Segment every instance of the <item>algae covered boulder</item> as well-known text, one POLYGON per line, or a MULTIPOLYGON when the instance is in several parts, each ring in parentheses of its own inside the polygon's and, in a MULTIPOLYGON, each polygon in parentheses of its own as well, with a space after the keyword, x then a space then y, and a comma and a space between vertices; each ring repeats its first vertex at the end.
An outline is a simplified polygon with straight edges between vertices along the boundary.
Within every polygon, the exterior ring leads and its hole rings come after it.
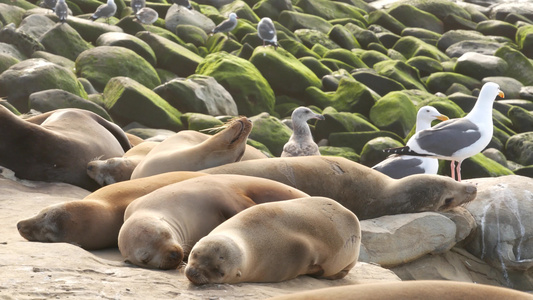
POLYGON ((252 63, 244 59, 229 54, 225 52, 219 52, 208 55, 199 65, 196 71, 197 74, 214 77, 232 96, 239 109, 239 113, 248 116, 256 115, 262 112, 274 113, 275 97, 274 93, 269 83, 252 63))
POLYGON ((165 26, 170 32, 175 32, 177 25, 192 25, 200 28, 206 33, 211 31, 215 27, 215 23, 209 18, 200 12, 196 10, 191 10, 185 9, 182 5, 181 7, 176 4, 172 4, 165 15, 165 26))
POLYGON ((53 27, 41 36, 40 41, 48 52, 65 57, 73 61, 84 51, 93 48, 93 46, 82 38, 77 31, 73 29, 70 25, 58 23, 53 27))
MULTIPOLYGON (((464 160, 461 167, 461 175, 462 179, 480 178, 487 177, 495 177, 509 175, 513 175, 512 171, 493 160, 480 153, 464 160)), ((444 171, 447 175, 450 171, 450 167, 448 163, 443 165, 445 166, 444 171)))
POLYGON ((523 132, 515 135, 509 138, 505 146, 505 152, 507 159, 515 162, 525 166, 533 165, 533 132, 523 132))
POLYGON ((523 54, 519 51, 512 48, 508 46, 505 46, 500 48, 496 51, 495 56, 499 57, 506 61, 508 65, 508 68, 506 74, 508 76, 516 79, 525 85, 533 85, 533 63, 523 54))
POLYGON ((317 139, 317 140, 326 139, 329 137, 330 133, 337 132, 360 132, 379 131, 379 129, 358 113, 344 112, 339 112, 328 106, 322 113, 326 119, 316 123, 314 133, 317 139))
POLYGON ((384 149, 400 147, 404 145, 396 140, 390 137, 377 137, 372 139, 365 144, 361 152, 360 157, 360 163, 369 167, 371 167, 379 163, 387 158, 390 154, 383 152, 384 149))
POLYGON ((382 130, 385 130, 393 132, 403 137, 407 136, 416 122, 416 117, 417 111, 415 106, 405 94, 401 92, 391 92, 377 101, 370 111, 370 119, 372 123, 382 130))
POLYGON ((417 27, 426 29, 436 33, 443 33, 443 24, 441 20, 440 20, 432 14, 421 10, 411 5, 405 4, 402 4, 395 6, 388 11, 389 14, 395 18, 404 25, 408 27, 417 27))
POLYGON ((283 11, 280 15, 278 21, 289 30, 294 31, 298 29, 314 29, 326 34, 330 31, 333 25, 328 22, 322 18, 314 15, 292 11, 283 11))
POLYGON ((404 57, 408 59, 414 57, 422 56, 426 56, 437 60, 441 62, 449 60, 449 57, 443 53, 436 47, 428 44, 417 38, 410 36, 404 36, 394 45, 393 49, 401 53, 404 57))
POLYGON ((87 50, 80 54, 76 60, 76 71, 78 76, 88 79, 97 90, 102 91, 110 79, 114 77, 121 76, 128 77, 140 83, 148 88, 152 89, 160 84, 160 80, 156 71, 145 59, 131 50, 126 48, 113 46, 101 46, 87 50))
POLYGON ((363 17, 364 11, 348 3, 344 3, 340 1, 318 0, 295 0, 295 5, 303 10, 304 13, 317 16, 327 20, 341 19, 346 18, 351 19, 355 19, 365 24, 367 23, 366 19, 363 17))
POLYGON ((151 47, 147 43, 140 39, 132 35, 124 33, 118 32, 110 32, 101 35, 96 42, 96 46, 110 46, 123 47, 129 49, 133 51, 145 59, 149 63, 153 66, 156 66, 156 59, 155 54, 151 47))
POLYGON ((266 113, 261 113, 250 118, 253 124, 253 128, 250 134, 250 138, 261 143, 267 147, 273 155, 279 157, 283 151, 283 147, 287 142, 292 134, 292 130, 278 119, 266 113))
POLYGON ((464 75, 458 73, 448 72, 438 72, 430 75, 427 80, 426 84, 430 92, 446 92, 451 85, 455 83, 459 83, 465 86, 472 91, 475 88, 481 88, 481 82, 474 78, 464 75))
POLYGON ((83 87, 76 77, 73 72, 63 67, 40 58, 28 59, 14 65, 0 75, 0 97, 4 97, 14 106, 20 111, 24 113, 28 111, 28 99, 29 95, 35 92, 45 90, 58 88, 87 99, 87 95, 83 87))
POLYGON ((12 23, 3 27, 0 31, 0 41, 5 43, 10 44, 16 47, 26 56, 31 56, 34 52, 44 50, 44 46, 38 41, 38 39, 27 33, 23 31, 16 29, 15 25, 12 23))
POLYGON ((374 68, 379 74, 392 79, 398 82, 403 85, 407 89, 418 89, 423 91, 427 91, 424 85, 420 80, 420 77, 417 69, 414 68, 402 61, 396 60, 386 60, 375 64, 374 68))
POLYGON ((507 71, 508 65, 503 59, 496 56, 486 55, 473 52, 468 52, 459 57, 454 68, 455 72, 475 78, 480 80, 486 77, 493 76, 500 76, 504 75, 507 71))
POLYGON ((118 125, 124 126, 132 122, 136 122, 152 128, 161 129, 166 129, 176 131, 183 129, 180 117, 181 113, 154 92, 138 82, 128 77, 113 77, 106 86, 103 93, 104 106, 118 125))
POLYGON ((321 87, 321 81, 314 73, 295 57, 285 50, 281 48, 276 49, 273 47, 257 47, 249 60, 261 73, 268 82, 277 95, 303 96, 307 87, 312 86, 319 88, 321 87))

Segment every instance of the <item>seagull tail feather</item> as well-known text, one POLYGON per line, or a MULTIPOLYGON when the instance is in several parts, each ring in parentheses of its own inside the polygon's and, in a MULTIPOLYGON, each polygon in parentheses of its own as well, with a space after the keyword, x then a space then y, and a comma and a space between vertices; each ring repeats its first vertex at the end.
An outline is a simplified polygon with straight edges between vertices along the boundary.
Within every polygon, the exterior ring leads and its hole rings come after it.
POLYGON ((383 152, 401 155, 424 156, 428 156, 430 155, 418 153, 412 150, 407 146, 404 146, 402 147, 383 149, 383 152))

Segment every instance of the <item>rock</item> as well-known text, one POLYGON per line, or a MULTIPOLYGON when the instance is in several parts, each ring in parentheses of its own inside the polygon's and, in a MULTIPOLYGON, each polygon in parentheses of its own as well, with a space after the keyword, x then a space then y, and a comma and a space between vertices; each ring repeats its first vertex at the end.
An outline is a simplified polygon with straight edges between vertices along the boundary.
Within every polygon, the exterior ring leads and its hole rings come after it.
POLYGON ((386 55, 382 53, 375 50, 363 50, 356 52, 352 50, 354 53, 358 54, 360 58, 368 67, 373 68, 374 65, 379 62, 391 59, 386 55))
POLYGON ((518 106, 514 106, 509 110, 508 114, 513 124, 513 128, 516 132, 521 133, 526 132, 533 131, 533 113, 530 112, 518 106))
POLYGON ((370 121, 375 125, 382 130, 390 131, 395 133, 402 137, 406 137, 416 122, 416 118, 417 110, 409 98, 401 92, 391 92, 377 101, 370 111, 370 121))
POLYGON ((155 88, 154 91, 156 93, 181 112, 185 113, 190 112, 205 114, 213 116, 226 115, 234 116, 238 115, 238 109, 231 95, 213 77, 198 75, 194 75, 186 79, 181 78, 172 80, 162 85, 155 88))
POLYGON ((213 116, 203 114, 199 113, 186 113, 181 116, 182 121, 186 128, 189 130, 201 131, 202 130, 211 129, 222 126, 224 123, 218 119, 213 116))
MULTIPOLYGON (((521 88, 520 92, 520 96, 519 98, 527 100, 533 100, 533 86, 525 86, 521 88)), ((533 110, 533 108, 529 110, 533 110)), ((530 101, 529 103, 531 103, 530 101)))
POLYGON ((79 33, 82 38, 86 41, 94 44, 100 35, 107 32, 124 32, 120 27, 99 22, 94 22, 90 20, 72 16, 67 19, 67 23, 79 33))
POLYGON ((445 17, 443 21, 444 25, 444 31, 457 30, 475 30, 476 28, 476 23, 470 20, 470 18, 466 19, 455 15, 449 15, 445 17))
POLYGON ((24 18, 17 29, 18 31, 22 31, 29 35, 33 36, 34 38, 38 39, 47 31, 51 28, 56 24, 49 18, 44 15, 37 14, 33 14, 24 18))
POLYGON ((470 212, 466 209, 461 206, 460 207, 456 207, 448 211, 443 212, 439 212, 439 213, 453 221, 456 225, 456 234, 455 238, 456 246, 463 244, 462 242, 466 239, 475 231, 477 227, 476 222, 474 218, 470 212))
POLYGON ((343 26, 338 24, 332 27, 328 34, 329 39, 342 48, 350 50, 356 48, 361 48, 360 44, 350 32, 350 31, 343 26))
POLYGON ((10 44, 14 46, 21 51, 24 55, 29 57, 36 51, 40 51, 45 50, 43 46, 37 39, 30 35, 20 30, 16 30, 15 25, 12 23, 0 29, 0 42, 10 44))
POLYGON ((206 16, 200 12, 195 10, 189 10, 181 6, 181 7, 175 4, 173 4, 168 10, 165 16, 165 26, 170 32, 175 32, 177 25, 192 25, 201 28, 204 32, 209 33, 216 26, 214 22, 206 16))
POLYGON ((373 68, 381 75, 388 77, 398 82, 403 85, 407 89, 418 89, 426 92, 426 87, 420 81, 419 74, 417 70, 404 62, 396 60, 389 60, 387 61, 383 61, 375 64, 373 68))
POLYGON ((525 166, 533 165, 533 132, 523 132, 510 137, 505 146, 505 151, 506 157, 510 160, 518 163, 525 166))
POLYGON ((432 14, 426 12, 415 7, 411 5, 405 4, 399 4, 388 10, 389 14, 400 22, 407 27, 414 27, 423 28, 436 33, 441 34, 443 33, 443 23, 436 17, 432 14))
POLYGON ((533 52, 532 48, 533 46, 533 25, 525 25, 527 26, 522 26, 517 29, 516 34, 516 42, 519 48, 523 54, 529 58, 533 58, 533 52))
POLYGON ((321 88, 321 81, 315 74, 296 58, 282 48, 275 49, 272 47, 257 47, 254 51, 250 61, 261 73, 268 82, 276 95, 286 95, 305 98, 305 88, 312 86, 321 88))
POLYGON ((172 72, 181 77, 186 77, 195 73, 197 67, 203 60, 203 58, 182 46, 156 34, 144 31, 136 34, 137 37, 147 43, 151 47, 155 54, 158 67, 172 72))
POLYGON ((407 59, 418 56, 426 56, 435 59, 439 61, 446 61, 450 58, 447 56, 434 46, 432 46, 414 37, 410 36, 404 36, 394 45, 393 49, 401 53, 407 59))
POLYGON ((328 140, 330 146, 341 147, 348 147, 353 149, 357 153, 361 153, 364 146, 369 141, 375 138, 380 137, 390 137, 396 140, 401 143, 403 143, 403 138, 394 133, 387 131, 368 131, 366 132, 334 132, 330 133, 328 140))
POLYGON ((353 52, 346 49, 336 49, 328 50, 323 56, 324 59, 335 59, 343 62, 349 65, 354 69, 363 68, 367 68, 367 65, 353 52))
POLYGON ((331 107, 326 107, 322 113, 326 119, 316 123, 314 133, 316 140, 327 139, 332 132, 360 132, 379 131, 379 129, 358 113, 340 112, 331 107))
POLYGON ((208 38, 208 36, 205 31, 198 27, 193 25, 186 24, 182 24, 177 26, 175 30, 178 37, 186 43, 191 43, 197 47, 204 46, 208 38))
POLYGON ((433 93, 440 92, 444 92, 454 83, 460 83, 467 87, 468 89, 472 90, 475 88, 481 88, 481 82, 474 78, 464 75, 456 73, 450 72, 438 72, 430 75, 427 80, 426 83, 429 91, 433 93))
POLYGON ((359 257, 359 261, 376 263, 385 267, 392 267, 413 261, 427 254, 439 254, 444 253, 450 249, 455 245, 456 224, 448 218, 440 214, 432 212, 421 212, 423 213, 403 214, 391 216, 385 216, 373 219, 361 221, 362 240, 361 241, 361 252, 359 257))
POLYGON ((262 0, 255 3, 252 8, 256 15, 264 17, 268 17, 272 19, 277 21, 278 17, 283 10, 293 11, 294 9, 291 1, 287 0, 262 0))
POLYGON ((7 24, 12 23, 13 23, 18 26, 21 22, 23 18, 24 12, 25 14, 25 9, 13 5, 3 4, 5 3, 0 3, 0 22, 7 25, 7 24))
POLYGON ((505 99, 516 99, 520 98, 520 91, 523 86, 521 82, 513 78, 504 76, 487 76, 481 80, 482 84, 489 82, 494 82, 500 85, 505 91, 505 99))
POLYGON ((437 44, 438 49, 442 51, 446 51, 450 46, 456 43, 463 41, 475 41, 479 40, 489 42, 499 42, 492 37, 488 36, 484 36, 483 34, 473 30, 451 30, 444 33, 439 40, 437 44))
POLYGON ((329 49, 333 49, 340 48, 340 46, 334 42, 329 39, 328 35, 320 31, 312 29, 299 29, 294 32, 296 35, 302 42, 306 47, 310 48, 314 51, 320 56, 322 56, 320 52, 315 50, 315 45, 321 45, 326 48, 325 51, 329 49))
POLYGON ((390 15, 386 12, 382 10, 377 10, 368 14, 367 18, 370 25, 371 24, 377 24, 398 35, 400 35, 403 30, 406 26, 390 15))
POLYGON ((326 20, 330 20, 346 18, 358 20, 364 24, 366 24, 366 20, 363 16, 360 10, 352 5, 345 3, 335 1, 321 0, 298 0, 294 3, 297 7, 301 8, 304 13, 317 16, 326 20))
POLYGON ((499 150, 494 148, 486 148, 482 153, 483 155, 492 160, 493 160, 503 166, 512 170, 510 166, 509 165, 508 161, 504 154, 499 150))
POLYGON ((423 56, 417 56, 413 57, 406 61, 406 64, 418 70, 420 77, 425 77, 437 72, 442 72, 443 68, 442 64, 437 60, 429 57, 423 56))
MULTIPOLYGON (((282 48, 290 53, 297 58, 308 57, 312 57, 316 59, 320 59, 320 56, 311 50, 302 43, 294 40, 284 39, 279 42, 279 43, 281 47, 282 48)), ((253 48, 252 51, 253 53, 253 48)))
POLYGON ((299 59, 305 66, 315 73, 315 74, 318 78, 322 78, 324 76, 332 73, 332 70, 327 67, 314 57, 312 57, 307 56, 299 59))
POLYGON ((402 32, 402 36, 411 36, 421 40, 422 41, 433 46, 435 46, 442 35, 425 29, 412 27, 406 27, 402 32))
POLYGON ((485 55, 494 55, 497 50, 502 46, 499 42, 486 41, 482 40, 464 40, 451 45, 446 49, 445 54, 451 58, 455 57, 459 57, 469 52, 473 52, 485 55))
POLYGON ((506 61, 509 67, 506 75, 516 79, 525 85, 533 85, 533 63, 525 56, 520 52, 508 46, 504 46, 495 51, 495 56, 499 57, 506 61))
POLYGON ((254 24, 259 23, 260 19, 254 12, 246 2, 241 0, 237 0, 225 5, 219 10, 221 14, 227 17, 230 13, 234 12, 238 15, 240 19, 247 20, 254 24))
POLYGON ((407 1, 402 1, 401 4, 406 4, 411 5, 421 10, 431 14, 435 16, 441 20, 443 20, 448 16, 452 15, 460 17, 466 19, 470 19, 470 14, 464 9, 458 5, 456 3, 444 0, 434 0, 430 1, 418 0, 409 0, 407 1))
POLYGON ((117 124, 123 126, 135 121, 140 123, 146 126, 158 129, 166 129, 174 131, 178 131, 182 129, 182 124, 179 118, 181 113, 152 91, 143 85, 128 77, 119 77, 111 78, 103 91, 105 107, 117 124))
POLYGON ((256 115, 262 112, 273 113, 274 111, 275 98, 274 93, 268 82, 251 62, 234 56, 224 52, 219 52, 208 55, 199 65, 196 71, 196 74, 214 77, 232 96, 239 109, 239 113, 248 116, 256 115))
MULTIPOLYGON (((495 177, 499 176, 512 175, 513 173, 512 171, 480 153, 464 160, 461 167, 461 171, 462 179, 467 179, 487 177, 495 177)), ((441 170, 443 174, 450 174, 450 167, 449 163, 445 163, 443 168, 441 170)), ((488 147, 493 147, 490 143, 488 147)))
MULTIPOLYGON (((482 259, 495 268, 503 271, 506 275, 513 271, 523 273, 531 268, 533 255, 530 245, 532 240, 530 237, 533 232, 531 216, 531 201, 533 201, 533 179, 526 177, 513 175, 493 178, 482 178, 471 180, 477 184, 478 191, 476 199, 465 206, 475 218, 479 230, 475 232, 470 241, 465 247, 469 252, 482 259)), ((517 284, 524 279, 513 276, 508 276, 509 285, 521 290, 525 287, 517 284)), ((532 283, 528 282, 527 290, 531 288, 532 283)))
POLYGON ((361 69, 356 71, 351 74, 356 81, 360 82, 381 96, 384 96, 390 92, 404 90, 405 88, 398 82, 394 80, 384 76, 377 74, 377 72, 370 70, 361 69))
POLYGON ((78 76, 88 79, 97 90, 102 91, 110 79, 114 77, 121 76, 129 77, 150 89, 154 88, 160 84, 160 80, 154 68, 143 58, 131 50, 126 48, 113 46, 100 46, 85 51, 80 54, 76 60, 76 71, 78 76))
POLYGON ((292 134, 292 130, 278 119, 269 115, 268 113, 260 113, 260 114, 250 117, 250 119, 254 125, 249 137, 254 140, 259 142, 266 146, 273 155, 277 157, 281 155, 284 146, 292 134))
POLYGON ((88 98, 81 84, 70 70, 42 59, 27 59, 12 66, 0 75, 0 97, 6 97, 7 100, 20 111, 24 113, 28 111, 28 99, 29 95, 35 92, 60 87, 65 91, 70 92, 83 98, 88 98))
POLYGON ((523 3, 518 2, 516 3, 498 3, 490 7, 489 15, 488 16, 493 19, 502 20, 510 14, 515 14, 520 15, 530 20, 533 20, 533 9, 527 2, 523 3))
POLYGON ((332 29, 332 25, 322 18, 312 15, 298 12, 294 11, 282 11, 278 19, 279 23, 286 27, 288 29, 294 32, 298 29, 313 29, 321 32, 326 34, 332 29))
POLYGON ((46 49, 46 51, 57 55, 65 57, 73 61, 83 52, 94 47, 82 38, 77 31, 67 24, 58 23, 40 37, 40 41, 46 49))
POLYGON ((323 146, 319 146, 319 150, 322 156, 334 156, 343 157, 347 159, 351 160, 355 162, 359 162, 359 155, 354 152, 352 148, 346 147, 341 147, 323 146))
POLYGON ((384 152, 383 150, 385 149, 401 147, 405 145, 390 137, 377 137, 370 140, 366 143, 361 151, 360 156, 360 163, 368 167, 371 167, 379 163, 387 158, 390 154, 384 152))
POLYGON ((473 52, 467 52, 457 59, 454 69, 455 72, 481 80, 486 77, 493 76, 500 76, 504 75, 507 71, 508 67, 507 63, 502 59, 498 57, 494 56, 486 55, 473 52))
POLYGON ((115 32, 111 32, 100 35, 96 42, 96 46, 112 46, 123 47, 129 49, 133 51, 145 59, 150 64, 155 67, 156 65, 156 57, 154 52, 148 44, 142 40, 134 36, 125 33, 115 32))
POLYGON ((46 112, 58 109, 67 108, 78 108, 88 110, 93 112, 110 121, 112 121, 107 111, 97 104, 73 94, 59 89, 51 89, 32 93, 29 97, 29 108, 43 113, 46 112))
POLYGON ((334 92, 329 92, 325 93, 316 87, 310 87, 306 89, 306 93, 309 97, 306 104, 310 105, 314 105, 318 107, 323 108, 330 106, 339 111, 344 111, 348 112, 355 111, 367 116, 371 108, 379 96, 375 94, 365 86, 351 78, 344 78, 340 80, 338 89, 334 92))
POLYGON ((508 38, 514 41, 517 31, 517 27, 510 23, 498 20, 489 20, 483 21, 478 23, 476 27, 476 31, 480 32, 486 35, 494 35, 503 36, 508 38))
POLYGON ((48 61, 64 67, 74 72, 75 68, 75 62, 69 59, 62 56, 43 51, 35 51, 31 57, 32 58, 42 58, 48 61))

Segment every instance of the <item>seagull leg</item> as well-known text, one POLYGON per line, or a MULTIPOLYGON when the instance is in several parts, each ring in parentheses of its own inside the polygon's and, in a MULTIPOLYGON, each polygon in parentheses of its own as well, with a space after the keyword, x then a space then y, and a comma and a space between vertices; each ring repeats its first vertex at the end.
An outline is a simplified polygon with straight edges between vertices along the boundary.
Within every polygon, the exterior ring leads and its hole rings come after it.
POLYGON ((455 179, 455 161, 453 160, 451 160, 451 165, 450 163, 451 169, 451 178, 454 179, 455 179))
POLYGON ((457 179, 458 177, 457 181, 460 182, 461 182, 461 165, 462 161, 459 161, 457 167, 457 179))

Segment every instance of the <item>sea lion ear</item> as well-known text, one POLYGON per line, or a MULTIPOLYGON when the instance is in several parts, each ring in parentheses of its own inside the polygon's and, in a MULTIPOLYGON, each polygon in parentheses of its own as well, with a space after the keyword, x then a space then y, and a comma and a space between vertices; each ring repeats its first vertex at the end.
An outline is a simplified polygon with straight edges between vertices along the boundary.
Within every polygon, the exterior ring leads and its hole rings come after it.
POLYGON ((241 271, 240 270, 238 271, 237 272, 236 276, 239 277, 241 277, 241 271))

